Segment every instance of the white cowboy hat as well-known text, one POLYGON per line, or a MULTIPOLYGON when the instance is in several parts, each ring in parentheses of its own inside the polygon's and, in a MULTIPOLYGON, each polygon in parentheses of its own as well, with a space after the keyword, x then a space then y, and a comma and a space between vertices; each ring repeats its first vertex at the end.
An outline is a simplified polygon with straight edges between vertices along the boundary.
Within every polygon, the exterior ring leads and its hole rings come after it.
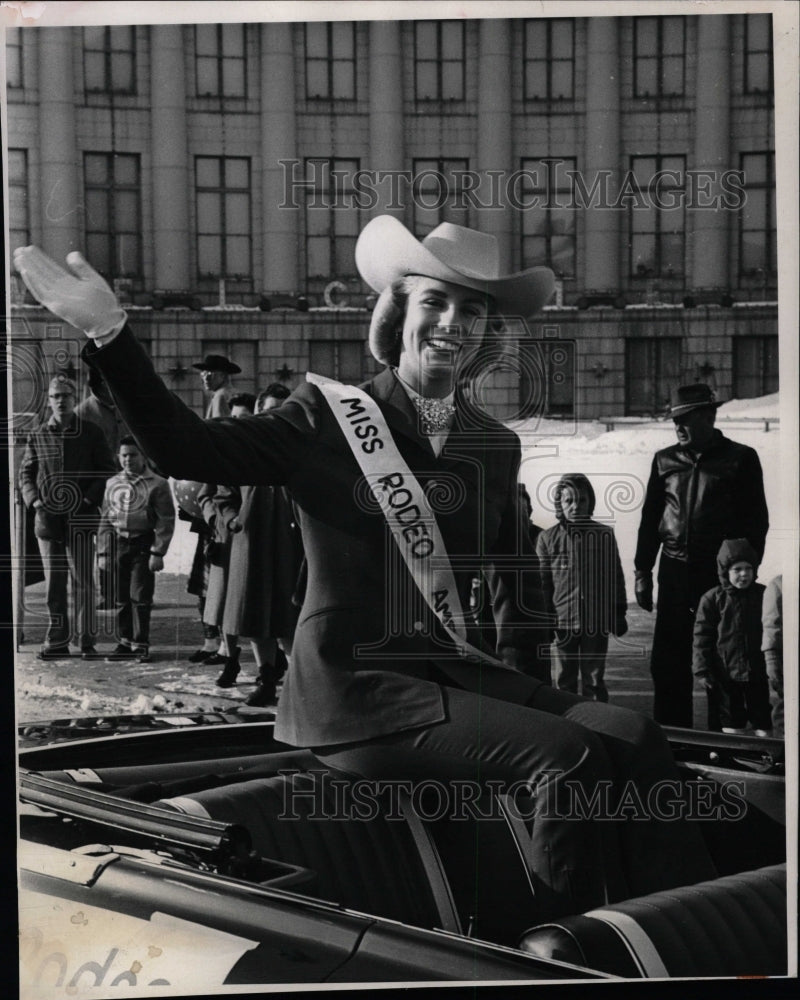
POLYGON ((365 282, 379 293, 398 278, 412 274, 420 274, 475 289, 494 298, 502 315, 527 317, 542 307, 551 296, 554 286, 554 274, 548 267, 535 267, 503 277, 499 272, 499 246, 494 236, 447 222, 440 224, 420 242, 397 218, 383 214, 371 220, 362 231, 356 244, 355 257, 357 268, 365 282))
POLYGON ((542 307, 551 296, 554 286, 554 274, 548 267, 535 267, 506 276, 499 275, 499 246, 494 236, 447 222, 441 224, 419 242, 401 222, 392 216, 382 215, 371 220, 362 231, 356 243, 355 258, 358 270, 365 282, 381 294, 374 310, 369 336, 369 345, 372 353, 380 362, 387 363, 396 347, 396 325, 399 318, 393 309, 389 290, 392 283, 399 278, 414 274, 435 278, 477 290, 495 300, 497 311, 505 317, 527 317, 542 307))

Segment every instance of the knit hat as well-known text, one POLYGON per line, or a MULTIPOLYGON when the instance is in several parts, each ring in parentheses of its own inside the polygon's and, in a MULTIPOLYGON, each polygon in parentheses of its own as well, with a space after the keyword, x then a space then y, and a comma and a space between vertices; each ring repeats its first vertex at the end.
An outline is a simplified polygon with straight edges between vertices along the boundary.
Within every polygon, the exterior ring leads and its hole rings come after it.
POLYGON ((753 567, 755 579, 760 560, 754 548, 746 538, 725 539, 721 545, 717 557, 717 564, 719 579, 724 584, 728 582, 728 573, 732 565, 738 562, 747 562, 753 567))

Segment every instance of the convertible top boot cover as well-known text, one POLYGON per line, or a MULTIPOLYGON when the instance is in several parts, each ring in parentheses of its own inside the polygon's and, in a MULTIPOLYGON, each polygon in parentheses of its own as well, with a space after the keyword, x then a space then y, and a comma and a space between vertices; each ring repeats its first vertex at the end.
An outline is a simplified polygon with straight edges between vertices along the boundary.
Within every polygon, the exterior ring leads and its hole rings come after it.
POLYGON ((785 863, 645 896, 530 929, 523 936, 519 947, 532 955, 594 968, 624 978, 775 976, 787 974, 786 869, 785 863))

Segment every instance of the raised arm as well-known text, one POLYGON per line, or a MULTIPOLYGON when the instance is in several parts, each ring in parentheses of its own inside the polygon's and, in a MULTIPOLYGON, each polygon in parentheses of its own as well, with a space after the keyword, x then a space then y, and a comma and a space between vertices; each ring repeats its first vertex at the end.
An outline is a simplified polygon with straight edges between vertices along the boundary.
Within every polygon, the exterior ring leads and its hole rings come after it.
POLYGON ((203 421, 166 388, 148 357, 125 324, 126 317, 108 285, 77 252, 67 257, 70 272, 61 267, 34 246, 15 250, 14 264, 33 295, 56 315, 85 332, 90 339, 83 353, 84 361, 103 375, 122 417, 146 453, 164 474, 175 478, 232 485, 289 484, 308 441, 316 436, 317 408, 322 403, 317 391, 304 386, 295 400, 287 401, 277 413, 233 420, 203 421))

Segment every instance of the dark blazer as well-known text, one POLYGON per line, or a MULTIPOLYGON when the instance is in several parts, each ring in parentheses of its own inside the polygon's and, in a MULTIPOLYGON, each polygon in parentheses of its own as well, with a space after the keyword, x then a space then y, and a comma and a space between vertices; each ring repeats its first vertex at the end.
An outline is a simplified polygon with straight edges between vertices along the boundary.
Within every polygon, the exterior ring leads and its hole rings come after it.
POLYGON ((37 537, 64 540, 67 521, 70 517, 98 515, 107 479, 116 472, 116 467, 102 431, 96 424, 87 419, 81 420, 74 414, 69 424, 63 428, 51 417, 29 434, 19 473, 20 489, 26 506, 30 508, 37 499, 44 505, 35 511, 35 532, 37 537))
MULTIPOLYGON (((308 580, 278 713, 276 737, 291 744, 316 746, 361 740, 442 720, 446 714, 440 683, 452 683, 474 690, 487 690, 490 678, 494 696, 523 699, 531 684, 515 670, 467 663, 458 654, 419 594, 389 534, 383 515, 364 487, 362 475, 326 401, 316 387, 303 383, 280 408, 254 417, 203 421, 167 390, 128 329, 103 348, 88 344, 83 357, 103 374, 123 416, 148 455, 174 478, 238 485, 286 485, 295 500, 308 564, 308 580)), ((517 436, 495 421, 470 413, 462 398, 445 447, 438 459, 418 429, 417 413, 393 372, 387 369, 362 388, 376 399, 406 462, 422 484, 437 515, 465 610, 475 567, 484 570, 490 581, 500 656, 510 668, 535 666, 543 636, 535 574, 523 572, 533 555, 528 536, 520 537, 516 488, 521 449, 517 436), (526 577, 531 577, 531 599, 524 598, 526 577)))

